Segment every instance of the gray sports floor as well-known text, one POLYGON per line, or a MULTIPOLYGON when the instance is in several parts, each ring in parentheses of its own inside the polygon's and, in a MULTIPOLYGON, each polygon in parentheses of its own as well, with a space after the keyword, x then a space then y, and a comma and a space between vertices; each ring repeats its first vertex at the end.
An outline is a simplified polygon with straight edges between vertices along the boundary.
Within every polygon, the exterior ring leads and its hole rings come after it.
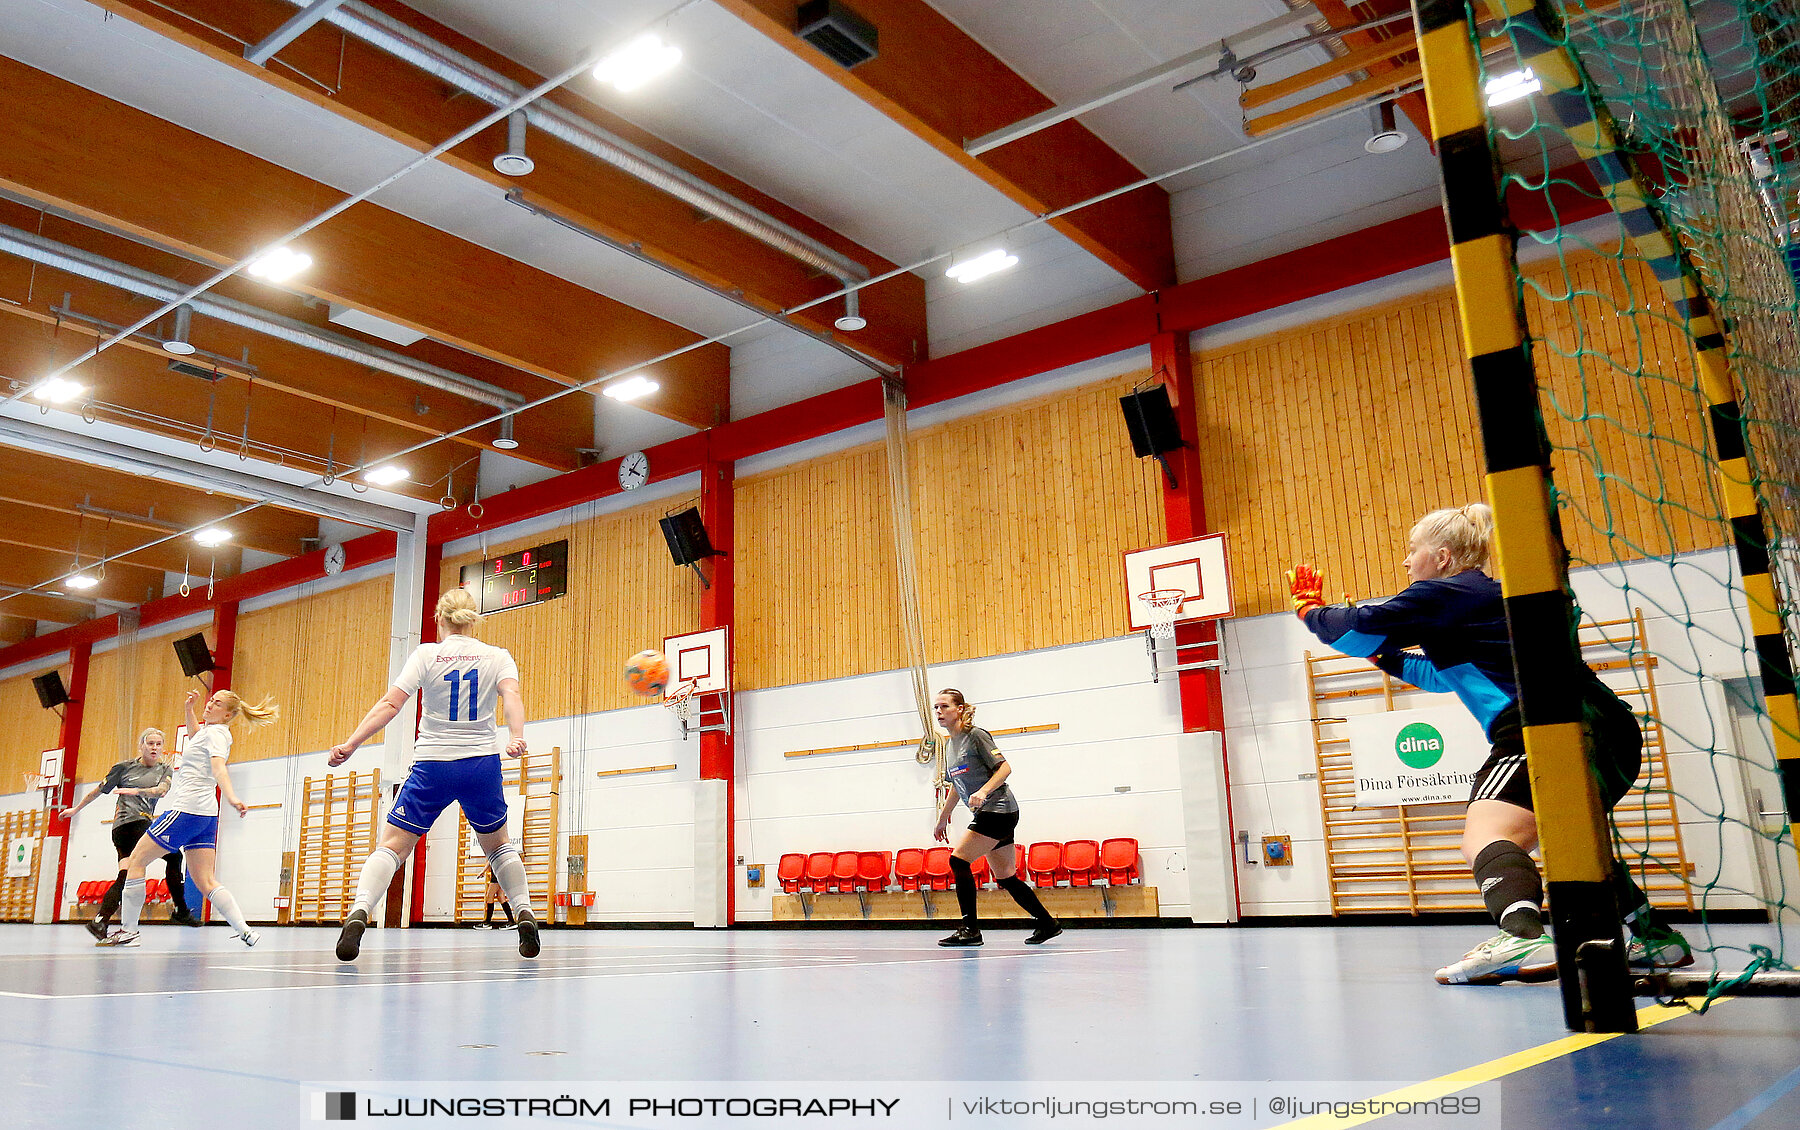
MULTIPOLYGON (((1110 1081, 1163 1081, 1204 1097, 1215 1084, 1364 1083, 1366 1096, 1472 1069, 1500 1099, 1499 1118, 1389 1116, 1377 1126, 1629 1127, 1636 1130, 1800 1127, 1800 1000, 1736 999, 1587 1047, 1569 1048, 1554 986, 1440 987, 1429 972, 1484 936, 1475 926, 1071 930, 1041 949, 1022 946, 1023 929, 992 929, 982 950, 940 950, 934 931, 548 930, 540 960, 520 960, 512 933, 441 929, 371 931, 355 967, 333 960, 334 930, 266 927, 261 945, 247 950, 224 928, 146 927, 142 949, 98 950, 79 926, 0 926, 0 1125, 15 1127, 256 1127, 312 1124, 307 1097, 329 1082, 379 1093, 383 1081, 444 1080, 565 1084, 657 1081, 1030 1082, 1033 1089, 1110 1081)), ((1084 1120, 962 1115, 956 1125, 1079 1126, 1084 1120)), ((943 1125, 946 1115, 914 1107, 873 1121, 890 1126, 943 1125)), ((835 1125, 872 1119, 720 1119, 717 1125, 835 1125)), ((1163 1125, 1278 1126, 1265 1112, 1261 1121, 1188 1119, 1163 1125)), ((1720 927, 1718 938, 1761 939, 1766 927, 1720 927)), ((470 1118, 407 1125, 481 1125, 470 1118)), ((679 1117, 654 1124, 714 1125, 679 1117)))

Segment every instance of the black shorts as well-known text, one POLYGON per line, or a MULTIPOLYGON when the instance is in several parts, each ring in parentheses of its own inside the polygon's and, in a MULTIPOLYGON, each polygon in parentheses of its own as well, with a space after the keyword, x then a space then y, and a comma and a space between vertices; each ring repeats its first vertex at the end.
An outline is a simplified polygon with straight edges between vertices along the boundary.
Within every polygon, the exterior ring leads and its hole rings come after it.
MULTIPOLYGON (((1638 721, 1630 708, 1608 689, 1597 685, 1584 696, 1582 724, 1585 738, 1590 741, 1604 809, 1611 810, 1631 789, 1641 768, 1643 737, 1638 721)), ((1470 800, 1493 799, 1528 809, 1533 808, 1522 728, 1517 702, 1502 709, 1489 728, 1491 753, 1474 777, 1470 800)))
POLYGON ((996 847, 1014 843, 1014 834, 1021 815, 1017 812, 1007 813, 977 812, 968 827, 969 831, 996 840, 996 847))

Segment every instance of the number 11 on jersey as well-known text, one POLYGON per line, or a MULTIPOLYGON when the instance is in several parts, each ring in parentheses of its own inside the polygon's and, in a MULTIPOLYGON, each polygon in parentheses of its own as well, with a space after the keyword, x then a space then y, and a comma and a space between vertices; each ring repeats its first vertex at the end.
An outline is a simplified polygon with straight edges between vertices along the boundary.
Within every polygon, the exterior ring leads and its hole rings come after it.
POLYGON ((443 678, 450 683, 450 700, 448 714, 448 721, 474 720, 479 710, 478 699, 478 670, 471 670, 464 672, 450 671, 445 673, 443 678), (465 718, 459 718, 458 703, 458 681, 467 679, 467 706, 465 718))

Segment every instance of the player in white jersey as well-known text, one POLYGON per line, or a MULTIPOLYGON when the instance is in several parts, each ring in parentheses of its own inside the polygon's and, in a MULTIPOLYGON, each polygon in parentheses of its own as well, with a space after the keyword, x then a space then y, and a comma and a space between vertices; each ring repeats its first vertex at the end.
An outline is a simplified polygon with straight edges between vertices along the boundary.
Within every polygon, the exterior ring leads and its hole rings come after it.
POLYGON ((255 727, 274 721, 278 714, 270 699, 252 706, 230 690, 218 690, 197 709, 204 692, 190 690, 185 703, 189 736, 169 787, 155 817, 125 862, 126 876, 122 902, 122 928, 106 938, 104 945, 139 946, 139 923, 146 896, 145 868, 156 859, 170 852, 183 852, 195 884, 234 928, 245 945, 254 946, 261 936, 249 927, 233 895, 217 881, 214 871, 220 796, 243 817, 248 808, 235 793, 227 767, 233 741, 229 725, 241 715, 255 727))
POLYGON ((497 745, 497 706, 503 707, 510 734, 505 753, 516 758, 526 752, 524 711, 516 666, 509 652, 473 638, 481 619, 471 593, 457 587, 442 594, 434 611, 440 642, 420 646, 408 660, 395 684, 373 705, 348 739, 331 750, 329 765, 341 766, 362 743, 387 726, 415 692, 421 696, 422 710, 413 766, 390 809, 380 845, 362 867, 355 898, 335 949, 340 961, 355 960, 374 904, 386 891, 400 863, 451 801, 459 803, 511 905, 518 911, 519 953, 534 958, 541 948, 524 866, 506 832, 507 816, 497 745))

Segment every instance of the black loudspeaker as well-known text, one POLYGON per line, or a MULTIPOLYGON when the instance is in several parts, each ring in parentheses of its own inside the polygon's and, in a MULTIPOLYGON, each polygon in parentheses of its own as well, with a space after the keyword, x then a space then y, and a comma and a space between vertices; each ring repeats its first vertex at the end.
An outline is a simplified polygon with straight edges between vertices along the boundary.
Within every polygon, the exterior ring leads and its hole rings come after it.
POLYGON ((202 634, 196 634, 174 640, 173 645, 180 665, 185 676, 194 677, 215 669, 213 658, 202 634))
POLYGON ((41 706, 47 709, 69 702, 69 697, 60 676, 59 672, 54 670, 33 678, 32 682, 41 706))
POLYGON ((680 513, 663 517, 660 522, 674 564, 678 566, 690 565, 709 557, 718 555, 718 551, 713 548, 697 508, 690 508, 680 513))
POLYGON ((1159 384, 1121 398, 1120 403, 1130 434, 1134 454, 1140 458, 1157 455, 1184 447, 1178 422, 1165 386, 1159 384))

